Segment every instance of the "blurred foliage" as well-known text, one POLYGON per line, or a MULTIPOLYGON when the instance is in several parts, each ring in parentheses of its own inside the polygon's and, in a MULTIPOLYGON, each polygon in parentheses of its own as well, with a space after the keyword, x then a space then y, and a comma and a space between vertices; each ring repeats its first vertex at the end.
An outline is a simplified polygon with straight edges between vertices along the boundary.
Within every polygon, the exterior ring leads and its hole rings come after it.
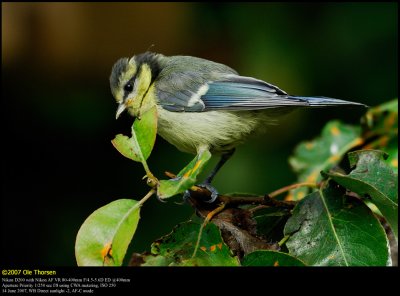
MULTIPOLYGON (((298 174, 298 182, 313 183, 321 181, 320 171, 329 169, 338 164, 344 155, 353 148, 358 146, 363 142, 359 135, 361 130, 360 126, 347 125, 337 121, 330 121, 322 130, 321 136, 311 141, 303 142, 298 145, 294 151, 294 155, 289 158, 289 162, 294 171, 298 174)), ((301 200, 308 192, 308 190, 304 188, 300 188, 292 191, 286 198, 288 200, 301 200)))
POLYGON ((394 172, 398 173, 398 98, 370 109, 362 119, 363 133, 365 138, 369 140, 363 148, 366 149, 379 149, 385 151, 388 155, 388 163, 394 172))
MULTIPOLYGON (((116 105, 110 93, 108 79, 113 64, 118 58, 145 51, 154 44, 151 50, 167 54, 188 54, 226 63, 243 74, 268 81, 291 93, 301 95, 323 95, 361 102, 371 106, 378 105, 387 99, 397 97, 398 32, 397 3, 389 3, 204 3, 2 3, 2 123, 5 141, 2 168, 2 251, 4 264, 74 265, 73 242, 83 220, 95 209, 116 199, 130 197, 133 190, 141 197, 146 190, 140 180, 143 174, 142 168, 124 160, 109 142, 118 133, 129 134, 132 121, 127 115, 115 121, 116 105)), ((217 176, 214 184, 220 192, 233 191, 265 193, 293 182, 295 177, 286 161, 298 142, 315 137, 328 120, 337 118, 349 123, 357 123, 362 111, 338 108, 326 110, 302 111, 295 113, 260 137, 253 139, 239 148, 234 157, 217 176)), ((188 206, 178 206, 172 203, 162 204, 151 198, 142 210, 142 219, 129 252, 146 250, 150 243, 190 216, 192 209, 188 206)), ((177 172, 193 157, 180 152, 158 137, 149 163, 156 175, 162 175, 165 170, 177 172)))
MULTIPOLYGON (((335 168, 343 161, 343 157, 350 151, 358 147, 366 150, 373 149, 377 149, 387 152, 388 159, 387 166, 391 168, 394 173, 398 175, 398 99, 394 99, 381 105, 369 109, 361 119, 361 127, 357 125, 347 125, 337 121, 331 121, 322 130, 321 136, 311 141, 300 142, 295 149, 294 154, 288 159, 292 168, 298 175, 298 182, 314 183, 321 180, 320 172, 324 170, 335 168)), ((285 200, 300 200, 311 191, 307 188, 297 188, 289 193, 285 200)))

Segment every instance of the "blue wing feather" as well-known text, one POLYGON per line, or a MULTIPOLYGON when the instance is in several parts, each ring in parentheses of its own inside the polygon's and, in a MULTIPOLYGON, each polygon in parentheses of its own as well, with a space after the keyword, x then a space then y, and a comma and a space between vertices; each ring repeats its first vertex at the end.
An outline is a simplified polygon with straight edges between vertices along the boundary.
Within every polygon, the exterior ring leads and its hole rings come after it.
POLYGON ((220 81, 216 81, 209 83, 209 89, 201 98, 205 105, 205 110, 249 110, 275 108, 287 106, 309 106, 308 102, 302 98, 291 97, 279 88, 265 82, 252 78, 231 75, 229 80, 220 81))

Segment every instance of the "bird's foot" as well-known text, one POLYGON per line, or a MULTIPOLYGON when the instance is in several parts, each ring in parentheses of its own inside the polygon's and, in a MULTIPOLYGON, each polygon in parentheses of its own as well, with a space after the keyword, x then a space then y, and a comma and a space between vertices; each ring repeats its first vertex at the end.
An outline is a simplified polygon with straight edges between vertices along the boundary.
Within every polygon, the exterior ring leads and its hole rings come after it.
MULTIPOLYGON (((197 186, 206 189, 211 193, 211 197, 209 200, 205 200, 205 202, 209 203, 213 203, 218 197, 219 194, 216 188, 211 185, 210 183, 205 182, 203 183, 195 185, 197 186)), ((185 203, 191 195, 190 190, 186 190, 183 196, 183 202, 181 203, 185 203)))
POLYGON ((205 202, 209 203, 212 203, 217 199, 219 194, 216 188, 209 183, 203 183, 196 186, 207 189, 211 194, 211 198, 205 202))

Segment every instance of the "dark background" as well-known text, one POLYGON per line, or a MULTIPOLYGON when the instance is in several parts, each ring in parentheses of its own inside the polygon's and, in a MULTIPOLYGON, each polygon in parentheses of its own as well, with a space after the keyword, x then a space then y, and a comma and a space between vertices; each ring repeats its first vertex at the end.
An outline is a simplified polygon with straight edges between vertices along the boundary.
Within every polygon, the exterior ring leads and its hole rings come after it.
MULTIPOLYGON (((322 95, 361 102, 372 106, 397 97, 398 29, 397 3, 295 4, 291 3, 239 4, 152 3, 110 4, 56 3, 2 3, 2 142, 1 263, 14 265, 75 266, 74 250, 75 238, 80 226, 94 210, 114 200, 122 198, 140 199, 149 190, 141 179, 144 174, 141 165, 122 157, 109 142, 118 133, 128 134, 133 119, 126 115, 115 121, 116 105, 110 93, 108 79, 112 65, 118 58, 143 52, 148 49, 168 55, 184 54, 202 57, 227 64, 246 76, 252 76, 272 83, 292 94, 305 95, 322 95)), ((287 160, 298 142, 317 136, 325 122, 336 118, 348 123, 357 123, 364 110, 335 108, 301 111, 291 114, 277 126, 271 127, 265 135, 240 146, 232 160, 222 170, 213 183, 220 192, 241 192, 266 193, 295 181, 287 160)), ((129 251, 148 251, 152 241, 169 232, 177 223, 189 218, 194 211, 187 205, 164 204, 152 199, 143 206, 139 226, 129 251)), ((178 172, 193 156, 179 152, 159 137, 148 164, 157 176, 162 177, 164 170, 178 172)))

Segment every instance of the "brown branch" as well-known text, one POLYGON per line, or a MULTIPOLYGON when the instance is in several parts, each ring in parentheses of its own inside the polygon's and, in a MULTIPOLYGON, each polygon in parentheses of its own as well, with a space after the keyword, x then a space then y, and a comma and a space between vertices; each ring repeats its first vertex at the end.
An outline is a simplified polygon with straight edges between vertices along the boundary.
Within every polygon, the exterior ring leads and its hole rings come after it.
MULTIPOLYGON (((296 205, 297 201, 282 201, 275 199, 276 196, 293 189, 305 186, 312 187, 317 187, 318 185, 314 183, 298 183, 281 188, 263 196, 255 196, 237 195, 233 196, 225 195, 219 195, 215 203, 212 204, 205 202, 211 198, 211 192, 204 188, 195 185, 190 188, 191 193, 188 201, 196 211, 199 216, 205 219, 200 230, 196 246, 198 245, 201 235, 203 229, 208 222, 215 224, 221 231, 224 240, 232 251, 240 258, 249 253, 257 249, 262 249, 279 250, 279 244, 268 242, 258 236, 257 231, 256 222, 252 217, 254 212, 263 208, 272 207, 278 207, 290 210, 296 205), (242 205, 255 205, 255 207, 248 209, 241 208, 242 205)), ((177 176, 169 171, 164 173, 170 178, 176 178, 177 176)), ((195 256, 197 248, 196 247, 193 255, 195 256)))
MULTIPOLYGON (((283 193, 296 188, 305 186, 310 187, 318 187, 318 184, 312 183, 298 183, 283 187, 267 195, 261 196, 238 196, 218 195, 217 201, 231 207, 235 206, 244 205, 255 205, 274 206, 289 208, 293 208, 296 202, 292 201, 278 201, 273 198, 283 193)), ((206 200, 211 197, 211 193, 207 189, 194 185, 189 189, 193 192, 191 200, 192 204, 197 209, 199 205, 199 200, 206 200)), ((176 178, 176 175, 170 172, 164 172, 170 178, 176 178)))

